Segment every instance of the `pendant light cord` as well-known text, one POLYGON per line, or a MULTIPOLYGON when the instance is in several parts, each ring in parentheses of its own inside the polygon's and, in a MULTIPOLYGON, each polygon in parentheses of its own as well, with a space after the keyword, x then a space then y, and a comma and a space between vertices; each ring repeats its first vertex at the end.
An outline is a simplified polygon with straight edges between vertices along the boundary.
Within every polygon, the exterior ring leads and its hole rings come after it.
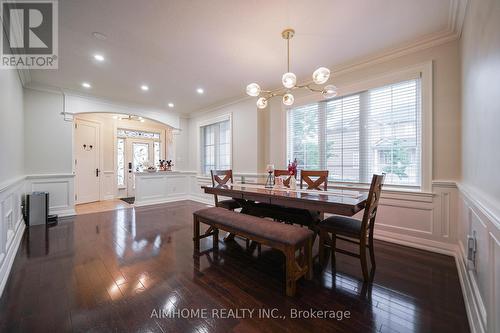
POLYGON ((289 46, 290 40, 288 37, 287 42, 287 72, 290 72, 290 50, 289 46))

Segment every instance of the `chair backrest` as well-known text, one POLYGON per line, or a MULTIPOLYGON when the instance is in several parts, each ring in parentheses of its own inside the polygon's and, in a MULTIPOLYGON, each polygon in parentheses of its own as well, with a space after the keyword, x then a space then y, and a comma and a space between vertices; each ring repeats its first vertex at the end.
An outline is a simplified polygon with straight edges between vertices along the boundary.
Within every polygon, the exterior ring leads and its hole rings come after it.
POLYGON ((288 176, 283 182, 286 187, 290 187, 290 181, 292 177, 289 172, 288 170, 283 170, 275 169, 274 172, 274 176, 277 177, 284 176, 288 176))
POLYGON ((300 170, 300 188, 303 189, 303 182, 307 183, 307 189, 320 190, 327 191, 328 184, 328 180, 329 170, 300 170))
MULTIPOLYGON (((225 185, 229 182, 233 183, 233 175, 232 170, 211 170, 211 174, 212 186, 216 186, 225 185)), ((218 204, 218 199, 217 195, 214 194, 215 206, 219 205, 218 204)))
POLYGON ((366 235, 367 228, 371 228, 371 232, 372 232, 374 225, 377 212, 378 208, 379 201, 384 180, 385 174, 380 175, 374 174, 372 180, 368 196, 366 203, 361 227, 364 235, 366 235))

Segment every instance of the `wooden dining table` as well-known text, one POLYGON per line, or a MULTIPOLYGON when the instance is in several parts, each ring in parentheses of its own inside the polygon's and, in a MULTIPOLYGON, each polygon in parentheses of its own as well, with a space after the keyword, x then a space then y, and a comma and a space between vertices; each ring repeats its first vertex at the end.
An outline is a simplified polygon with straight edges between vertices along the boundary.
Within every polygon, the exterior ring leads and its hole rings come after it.
POLYGON ((254 202, 264 203, 277 206, 304 209, 325 213, 348 216, 353 216, 364 208, 367 198, 367 193, 363 192, 349 190, 335 189, 324 191, 298 189, 294 190, 284 187, 280 187, 266 188, 264 185, 252 183, 248 184, 242 183, 233 183, 222 185, 207 185, 202 187, 205 193, 232 198, 238 201, 242 207, 242 213, 244 213, 248 206, 248 210, 254 202))

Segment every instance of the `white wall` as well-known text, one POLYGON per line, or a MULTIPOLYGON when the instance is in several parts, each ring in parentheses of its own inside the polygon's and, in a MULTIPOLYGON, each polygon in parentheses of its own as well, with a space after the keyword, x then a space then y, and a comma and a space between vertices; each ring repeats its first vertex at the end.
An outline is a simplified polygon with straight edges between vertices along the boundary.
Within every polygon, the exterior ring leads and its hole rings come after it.
MULTIPOLYGON (((460 75, 458 42, 454 41, 449 43, 419 51, 388 61, 366 66, 359 69, 337 73, 333 70, 333 77, 332 81, 340 90, 345 87, 412 66, 432 61, 433 65, 433 173, 433 180, 455 180, 460 178, 460 75)), ((269 159, 282 168, 285 163, 286 150, 285 133, 285 114, 282 110, 282 105, 279 99, 273 101, 270 107, 270 140, 273 144, 269 148, 269 159)))
POLYGON ((196 170, 191 168, 189 160, 190 156, 190 151, 189 147, 190 143, 190 137, 189 118, 180 118, 179 120, 180 132, 174 132, 173 138, 174 142, 174 154, 175 158, 174 167, 175 170, 196 170))
POLYGON ((470 0, 470 2, 461 43, 462 61, 462 159, 463 177, 462 181, 493 201, 492 203, 500 210, 500 178, 499 174, 500 158, 500 150, 497 146, 500 141, 500 104, 498 84, 500 75, 500 2, 496 0, 470 0))
POLYGON ((5 285, 24 230, 21 211, 21 199, 24 192, 24 138, 23 89, 17 71, 2 69, 0 73, 0 296, 5 285))
POLYGON ((24 157, 23 153, 24 147, 24 136, 23 93, 23 89, 16 70, 10 70, 2 69, 0 72, 0 184, 24 175, 24 157))
POLYGON ((26 174, 69 174, 73 172, 72 161, 72 122, 64 120, 61 114, 63 110, 63 99, 61 94, 41 91, 29 89, 25 89, 24 97, 25 127, 25 168, 26 174))
POLYGON ((460 265, 466 301, 470 306, 470 317, 478 331, 500 332, 500 173, 500 150, 497 146, 500 142, 500 110, 498 82, 500 77, 500 2, 496 0, 469 0, 469 4, 460 45, 461 52, 462 92, 462 176, 460 187, 458 224, 461 259, 460 265), (476 262, 473 267, 465 258, 467 251, 467 235, 473 236, 477 242, 476 262))
POLYGON ((232 141, 233 145, 232 150, 232 164, 234 172, 243 173, 256 173, 261 166, 259 165, 258 128, 258 112, 253 99, 247 99, 241 102, 225 106, 208 111, 189 119, 188 130, 189 135, 188 158, 189 171, 200 171, 199 152, 199 129, 201 124, 223 115, 232 114, 232 141))

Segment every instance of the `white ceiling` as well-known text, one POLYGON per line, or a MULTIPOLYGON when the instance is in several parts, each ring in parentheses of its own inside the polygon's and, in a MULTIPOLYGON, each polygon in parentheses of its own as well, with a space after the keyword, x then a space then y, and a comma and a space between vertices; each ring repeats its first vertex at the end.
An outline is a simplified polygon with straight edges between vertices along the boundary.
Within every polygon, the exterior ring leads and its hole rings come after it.
POLYGON ((355 60, 447 29, 451 0, 318 0, 314 1, 254 0, 179 0, 175 1, 157 0, 71 0, 59 2, 59 70, 34 70, 31 74, 33 82, 79 91, 106 98, 164 108, 169 101, 175 103, 174 112, 187 113, 241 97, 248 82, 258 82, 264 89, 279 88, 281 75, 286 69, 285 45, 280 32, 287 27, 293 27, 297 32, 291 43, 291 69, 300 78, 307 79, 319 65, 330 67, 355 60), (104 42, 91 36, 94 30, 108 36, 104 42), (105 62, 97 63, 92 57, 97 52, 107 57, 105 62), (90 91, 80 87, 85 80, 93 85, 90 91), (140 91, 140 85, 145 83, 151 87, 148 92, 140 91), (197 87, 205 88, 205 95, 196 94, 197 87))

